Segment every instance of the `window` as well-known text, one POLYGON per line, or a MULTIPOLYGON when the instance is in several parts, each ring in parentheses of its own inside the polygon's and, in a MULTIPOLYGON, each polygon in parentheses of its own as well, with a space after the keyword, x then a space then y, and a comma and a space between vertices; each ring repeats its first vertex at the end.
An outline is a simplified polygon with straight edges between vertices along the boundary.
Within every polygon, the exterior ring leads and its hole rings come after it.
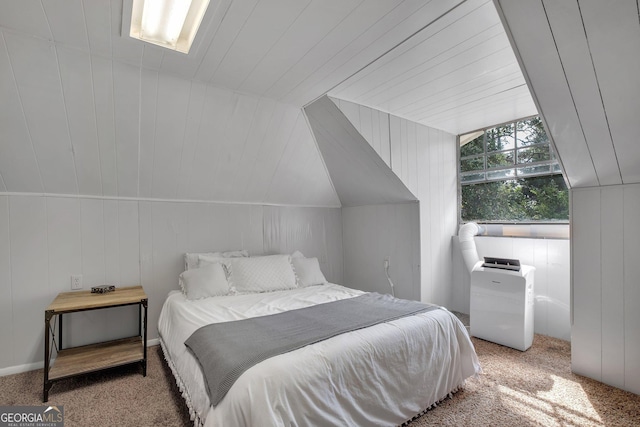
POLYGON ((460 162, 459 166, 461 190, 461 216, 463 221, 523 222, 538 221, 568 221, 568 190, 555 154, 539 117, 532 117, 465 135, 460 136, 460 162))

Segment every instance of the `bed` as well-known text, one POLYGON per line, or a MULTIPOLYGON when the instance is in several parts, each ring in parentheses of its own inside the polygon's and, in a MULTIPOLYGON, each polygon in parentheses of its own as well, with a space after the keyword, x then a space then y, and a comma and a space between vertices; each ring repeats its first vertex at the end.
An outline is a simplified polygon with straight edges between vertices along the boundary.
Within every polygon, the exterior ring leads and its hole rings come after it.
POLYGON ((185 345, 185 341, 197 330, 206 325, 275 314, 359 296, 365 292, 326 282, 322 285, 301 287, 265 292, 240 292, 231 285, 227 295, 190 299, 180 290, 170 292, 162 308, 158 325, 161 345, 167 362, 174 375, 195 426, 297 426, 310 425, 389 426, 403 424, 460 388, 468 378, 480 372, 479 363, 466 329, 458 319, 444 308, 412 315, 339 335, 262 361, 244 372, 217 405, 211 405, 200 363, 185 345))

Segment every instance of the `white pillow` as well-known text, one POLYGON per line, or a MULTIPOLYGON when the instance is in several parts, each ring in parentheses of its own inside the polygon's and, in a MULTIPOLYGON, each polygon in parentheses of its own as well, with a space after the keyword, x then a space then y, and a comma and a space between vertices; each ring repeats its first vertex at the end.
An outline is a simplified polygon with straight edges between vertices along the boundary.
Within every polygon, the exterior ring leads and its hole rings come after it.
POLYGON ((209 297, 227 295, 229 292, 229 284, 227 280, 225 271, 221 263, 214 263, 204 267, 188 270, 180 274, 179 278, 179 282, 183 293, 187 299, 194 300, 209 297))
POLYGON ((271 256, 265 256, 245 258, 232 258, 229 262, 230 284, 239 293, 249 293, 264 292, 280 290, 292 289, 297 287, 295 274, 291 262, 290 255, 273 255, 271 256))
POLYGON ((304 255, 299 251, 297 250, 291 254, 291 257, 292 259, 297 258, 304 258, 304 255))
MULTIPOLYGON (((214 264, 222 264, 227 270, 228 266, 229 259, 215 254, 199 254, 197 258, 197 265, 193 268, 200 268, 208 266, 214 264)), ((216 253, 219 254, 221 253, 216 253)))
POLYGON ((298 283, 300 287, 305 287, 315 285, 327 284, 327 281, 320 268, 318 259, 314 257, 315 258, 292 258, 293 267, 298 279, 298 283))
POLYGON ((219 257, 223 258, 240 257, 248 257, 249 255, 247 250, 240 250, 236 251, 219 252, 211 253, 187 253, 184 255, 185 265, 185 270, 189 270, 193 268, 198 268, 198 257, 201 255, 219 257))

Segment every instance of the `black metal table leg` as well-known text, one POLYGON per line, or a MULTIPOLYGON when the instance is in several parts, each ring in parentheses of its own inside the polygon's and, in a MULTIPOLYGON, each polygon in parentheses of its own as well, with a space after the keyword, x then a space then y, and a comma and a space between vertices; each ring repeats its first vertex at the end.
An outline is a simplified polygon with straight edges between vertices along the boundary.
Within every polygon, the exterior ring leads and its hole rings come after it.
POLYGON ((50 323, 53 313, 49 311, 45 311, 45 333, 44 366, 43 398, 43 402, 48 402, 48 394, 53 382, 49 382, 50 350, 50 323))

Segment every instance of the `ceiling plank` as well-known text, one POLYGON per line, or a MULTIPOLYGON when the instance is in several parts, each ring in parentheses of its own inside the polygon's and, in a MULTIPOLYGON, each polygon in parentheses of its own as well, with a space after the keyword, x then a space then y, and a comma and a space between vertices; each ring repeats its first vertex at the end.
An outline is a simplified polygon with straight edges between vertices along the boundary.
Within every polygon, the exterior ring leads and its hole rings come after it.
POLYGON ((514 47, 519 53, 528 76, 530 88, 537 100, 537 104, 545 121, 552 140, 560 156, 565 173, 571 187, 582 187, 595 186, 599 184, 592 158, 585 139, 566 78, 541 0, 517 3, 499 0, 498 4, 503 12, 506 30, 513 37, 514 47))
POLYGON ((638 16, 638 2, 631 0, 617 1, 614 7, 607 3, 589 0, 579 2, 588 41, 611 133, 622 177, 624 183, 640 183, 640 146, 637 141, 640 130, 640 122, 637 117, 640 110, 640 79, 640 22, 638 16))
POLYGON ((43 192, 44 188, 35 152, 18 90, 5 40, 4 33, 0 31, 0 100, 0 148, 0 173, 7 191, 18 192, 43 192))
POLYGON ((14 34, 4 34, 24 112, 46 192, 79 194, 72 149, 67 122, 55 47, 48 42, 40 39, 28 38, 14 34))

